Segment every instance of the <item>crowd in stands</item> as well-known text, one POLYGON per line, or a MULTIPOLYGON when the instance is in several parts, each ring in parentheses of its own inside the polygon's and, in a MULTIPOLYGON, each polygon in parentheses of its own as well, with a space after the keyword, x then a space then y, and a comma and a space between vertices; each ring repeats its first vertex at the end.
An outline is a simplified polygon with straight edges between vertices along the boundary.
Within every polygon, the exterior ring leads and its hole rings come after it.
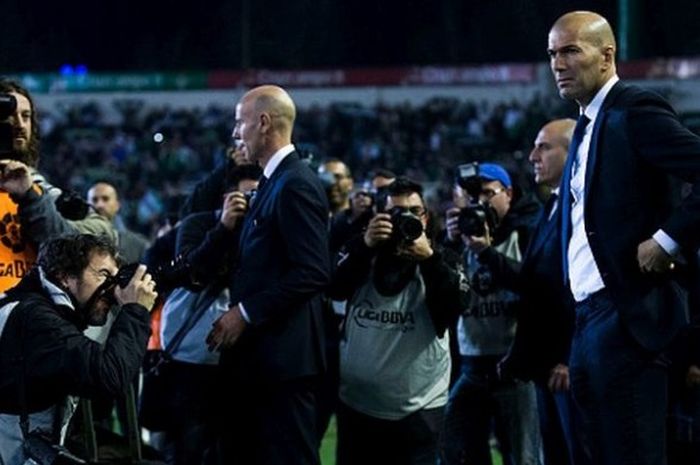
MULTIPOLYGON (((183 198, 191 191, 193 185, 224 160, 227 149, 230 145, 233 116, 227 102, 206 108, 181 109, 148 107, 138 99, 123 99, 112 102, 119 118, 106 118, 107 109, 96 103, 66 104, 43 110, 40 115, 43 158, 40 169, 58 184, 83 195, 94 181, 105 179, 116 185, 123 194, 121 216, 129 226, 147 235, 152 235, 159 226, 174 218, 183 198)), ((355 102, 315 105, 300 110, 295 129, 295 142, 317 162, 330 158, 340 159, 346 162, 358 179, 363 179, 379 167, 404 174, 424 183, 452 180, 455 165, 468 160, 497 159, 515 173, 522 172, 524 185, 530 184, 526 156, 535 133, 545 121, 572 112, 573 108, 554 98, 537 97, 528 102, 509 101, 494 104, 436 97, 421 105, 376 103, 370 106, 355 102)), ((437 197, 447 199, 450 193, 443 189, 437 197)))

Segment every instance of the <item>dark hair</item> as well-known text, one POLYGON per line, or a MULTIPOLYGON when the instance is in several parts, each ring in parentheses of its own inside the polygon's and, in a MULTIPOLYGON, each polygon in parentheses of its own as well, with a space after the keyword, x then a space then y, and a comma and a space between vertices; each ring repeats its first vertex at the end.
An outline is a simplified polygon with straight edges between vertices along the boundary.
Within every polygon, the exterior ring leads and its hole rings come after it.
POLYGON ((423 187, 418 183, 405 176, 399 176, 390 184, 385 187, 388 196, 392 196, 409 195, 413 193, 418 194, 423 201, 423 187))
POLYGON ((117 187, 117 183, 113 181, 106 178, 96 178, 91 184, 90 183, 86 192, 86 196, 89 191, 99 184, 104 184, 109 186, 113 188, 115 192, 116 198, 118 201, 119 199, 119 191, 117 187))
POLYGON ((244 164, 242 165, 237 165, 227 172, 226 177, 225 186, 226 190, 237 189, 239 183, 243 180, 259 180, 263 173, 263 170, 256 164, 244 164))
POLYGON ((400 196, 408 196, 415 193, 419 196, 428 216, 427 217, 428 221, 425 229, 427 237, 432 240, 437 236, 438 226, 430 212, 423 196, 423 189, 422 185, 405 176, 398 176, 395 181, 385 187, 387 197, 400 196))
POLYGON ((344 167, 344 175, 347 177, 352 177, 352 174, 350 169, 344 161, 338 158, 329 158, 324 160, 321 164, 324 168, 325 170, 325 166, 329 164, 342 164, 344 167))
POLYGON ((65 277, 79 277, 87 267, 93 253, 106 254, 116 258, 117 252, 115 246, 111 240, 105 236, 99 236, 88 234, 72 234, 53 239, 42 244, 38 252, 37 264, 42 268, 48 279, 56 282, 65 277))
POLYGON ((34 168, 38 165, 40 153, 40 143, 38 117, 34 102, 28 91, 16 81, 6 78, 0 78, 0 93, 16 93, 22 95, 28 99, 31 109, 31 121, 32 127, 29 136, 28 147, 23 158, 18 160, 34 168))

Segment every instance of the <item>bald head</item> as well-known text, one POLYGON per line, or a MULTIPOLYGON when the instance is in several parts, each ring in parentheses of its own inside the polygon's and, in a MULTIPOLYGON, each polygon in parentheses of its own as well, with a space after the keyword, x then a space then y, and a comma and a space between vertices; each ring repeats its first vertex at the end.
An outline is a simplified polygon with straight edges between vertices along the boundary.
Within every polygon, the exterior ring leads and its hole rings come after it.
POLYGON ((576 124, 576 120, 569 118, 565 118, 554 120, 542 126, 541 132, 546 132, 550 134, 554 137, 556 143, 563 146, 568 149, 570 143, 573 136, 573 132, 576 124))
POLYGON ((596 13, 588 11, 575 11, 563 15, 556 21, 552 28, 578 31, 582 39, 587 41, 597 47, 611 46, 616 48, 616 41, 611 27, 607 20, 602 16, 596 13))
POLYGON ((250 101, 253 103, 255 111, 259 114, 266 113, 272 117, 272 124, 275 129, 281 132, 288 133, 290 138, 296 114, 295 105, 288 93, 279 86, 269 85, 263 85, 255 88, 246 93, 241 100, 241 102, 250 101))
POLYGON ((533 166, 535 174, 535 181, 539 184, 543 184, 555 189, 560 182, 566 160, 576 121, 572 119, 559 119, 547 123, 539 132, 534 143, 534 146, 530 154, 529 159, 533 166))
POLYGON ((584 11, 566 13, 557 20, 550 31, 548 41, 548 51, 550 58, 550 64, 561 96, 567 99, 575 100, 584 108, 595 95, 616 72, 615 61, 616 43, 612 29, 605 18, 596 13, 584 11))
POLYGON ((240 140, 247 150, 249 159, 259 164, 263 167, 275 152, 281 148, 291 143, 292 131, 296 115, 296 111, 294 103, 286 91, 280 87, 272 85, 265 85, 254 88, 243 95, 236 107, 236 125, 233 132, 234 139, 240 140))

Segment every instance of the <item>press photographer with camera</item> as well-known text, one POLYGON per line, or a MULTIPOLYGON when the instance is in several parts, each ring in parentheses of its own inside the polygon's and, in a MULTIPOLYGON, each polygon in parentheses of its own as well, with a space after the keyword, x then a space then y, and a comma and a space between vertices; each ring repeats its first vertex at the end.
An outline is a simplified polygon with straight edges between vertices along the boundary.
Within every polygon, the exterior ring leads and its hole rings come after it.
POLYGON ((98 394, 123 395, 140 369, 150 331, 149 312, 156 298, 155 284, 143 265, 119 270, 113 243, 104 237, 82 234, 57 238, 42 245, 35 267, 13 288, 0 299, 0 418, 0 463, 7 465, 23 465, 28 457, 27 437, 35 438, 40 430, 47 444, 57 444, 64 434, 74 406, 69 396, 91 397, 98 394), (120 308, 104 346, 88 338, 82 332, 87 325, 101 325, 105 323, 108 311, 115 304, 120 308), (29 421, 19 421, 27 414, 29 421))
POLYGON ((472 291, 459 319, 456 330, 461 362, 461 373, 450 393, 450 399, 447 405, 442 450, 443 458, 446 464, 460 464, 463 457, 470 457, 474 464, 490 464, 490 450, 489 441, 492 417, 503 425, 498 439, 502 449, 515 465, 535 465, 539 463, 540 439, 534 385, 512 379, 500 379, 497 370, 498 363, 508 352, 516 330, 516 310, 520 297, 507 287, 504 280, 516 274, 532 230, 539 216, 540 205, 526 195, 515 199, 515 190, 510 176, 502 166, 492 163, 460 165, 457 176, 457 185, 467 196, 463 207, 447 210, 447 241, 450 247, 462 252, 464 268, 472 291))
POLYGON ((413 464, 434 464, 437 457, 437 441, 448 393, 450 362, 448 327, 453 324, 466 302, 467 288, 458 255, 432 243, 432 221, 425 206, 420 185, 404 177, 400 177, 387 188, 387 211, 373 215, 364 234, 349 242, 341 253, 329 292, 333 299, 348 300, 340 347, 340 405, 338 413, 338 465, 374 463, 413 464))
POLYGON ((167 296, 162 311, 160 336, 166 362, 159 364, 157 372, 145 370, 141 402, 141 424, 151 431, 151 444, 162 452, 168 463, 175 464, 213 463, 217 460, 216 439, 216 418, 220 402, 217 378, 219 352, 207 350, 205 339, 213 324, 229 307, 229 288, 243 219, 255 195, 262 169, 256 165, 238 165, 227 174, 224 188, 227 192, 219 209, 193 213, 184 217, 178 227, 175 255, 181 257, 187 264, 188 273, 185 280, 167 296))
POLYGON ((116 242, 116 232, 108 220, 95 212, 85 209, 81 218, 68 219, 59 212, 57 202, 61 197, 63 191, 51 185, 37 170, 40 156, 38 120, 34 103, 28 91, 16 82, 0 78, 0 270, 0 291, 5 291, 16 284, 28 272, 35 260, 37 248, 46 240, 70 233, 87 233, 107 236, 116 242))

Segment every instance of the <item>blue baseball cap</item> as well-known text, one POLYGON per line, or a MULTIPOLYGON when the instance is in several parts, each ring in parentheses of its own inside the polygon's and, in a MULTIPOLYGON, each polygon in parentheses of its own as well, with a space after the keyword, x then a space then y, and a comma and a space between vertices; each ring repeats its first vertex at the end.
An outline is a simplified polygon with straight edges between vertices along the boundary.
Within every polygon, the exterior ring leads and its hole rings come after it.
POLYGON ((484 163, 479 165, 479 177, 487 181, 499 181, 507 188, 512 188, 512 182, 510 177, 506 170, 501 166, 497 164, 491 163, 484 163))

